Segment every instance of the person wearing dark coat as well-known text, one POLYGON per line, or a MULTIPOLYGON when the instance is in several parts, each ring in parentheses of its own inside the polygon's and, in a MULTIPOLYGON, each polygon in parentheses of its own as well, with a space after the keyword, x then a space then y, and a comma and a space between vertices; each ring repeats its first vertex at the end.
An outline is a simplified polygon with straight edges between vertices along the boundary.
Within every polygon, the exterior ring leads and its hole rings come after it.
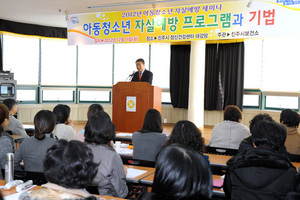
POLYGON ((296 192, 299 184, 299 175, 296 170, 287 157, 279 153, 278 151, 284 144, 286 137, 286 131, 285 127, 275 122, 262 120, 253 127, 252 138, 255 148, 248 149, 241 152, 230 159, 227 163, 228 168, 226 174, 224 182, 224 190, 226 195, 226 199, 237 200, 253 200, 251 199, 262 200, 285 199, 288 192, 296 192))
POLYGON ((153 75, 153 73, 145 69, 145 62, 144 60, 140 58, 141 59, 136 60, 136 67, 138 71, 134 73, 133 77, 131 81, 134 82, 147 82, 151 85, 152 85, 153 75))

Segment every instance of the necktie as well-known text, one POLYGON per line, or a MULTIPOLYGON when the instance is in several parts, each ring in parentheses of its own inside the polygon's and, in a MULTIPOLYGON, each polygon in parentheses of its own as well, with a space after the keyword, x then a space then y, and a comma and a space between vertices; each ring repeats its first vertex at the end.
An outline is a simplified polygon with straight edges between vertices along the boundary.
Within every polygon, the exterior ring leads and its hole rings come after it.
POLYGON ((139 72, 139 81, 141 81, 141 78, 142 72, 139 72))

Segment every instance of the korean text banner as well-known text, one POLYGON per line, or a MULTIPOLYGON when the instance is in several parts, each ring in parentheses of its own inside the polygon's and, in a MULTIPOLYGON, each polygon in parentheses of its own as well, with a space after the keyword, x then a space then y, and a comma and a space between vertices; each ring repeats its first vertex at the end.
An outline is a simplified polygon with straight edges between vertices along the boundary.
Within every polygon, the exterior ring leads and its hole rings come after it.
POLYGON ((237 39, 294 35, 300 34, 300 1, 286 0, 275 0, 271 1, 253 1, 252 3, 247 1, 219 3, 163 8, 130 11, 69 15, 68 26, 68 45, 92 44, 115 43, 140 43, 163 42, 174 42, 181 41, 204 40, 237 39))

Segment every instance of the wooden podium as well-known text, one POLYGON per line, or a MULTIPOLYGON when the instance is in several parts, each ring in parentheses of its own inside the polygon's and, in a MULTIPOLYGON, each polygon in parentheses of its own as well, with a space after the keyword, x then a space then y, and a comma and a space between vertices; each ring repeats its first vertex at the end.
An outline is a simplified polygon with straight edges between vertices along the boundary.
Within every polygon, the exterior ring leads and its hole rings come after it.
POLYGON ((117 131, 124 132, 133 132, 137 131, 141 129, 143 125, 145 115, 148 110, 152 108, 156 109, 161 113, 161 88, 156 86, 152 86, 146 82, 119 82, 113 86, 113 111, 112 120, 115 126, 117 131))

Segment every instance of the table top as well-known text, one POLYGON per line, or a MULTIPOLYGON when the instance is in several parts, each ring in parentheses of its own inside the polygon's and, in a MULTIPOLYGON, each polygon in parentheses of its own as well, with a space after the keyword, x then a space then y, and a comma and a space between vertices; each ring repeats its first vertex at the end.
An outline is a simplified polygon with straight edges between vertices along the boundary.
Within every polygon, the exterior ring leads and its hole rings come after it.
MULTIPOLYGON (((17 193, 15 188, 11 188, 13 189, 7 190, 1 189, 2 194, 4 197, 15 194, 16 193, 17 193)), ((102 198, 106 200, 124 200, 123 198, 119 198, 110 196, 108 196, 94 195, 100 198, 102 198)), ((33 188, 28 191, 36 190, 41 188, 41 186, 37 186, 33 188)), ((5 181, 4 180, 0 180, 0 186, 4 186, 5 185, 5 181)))
MULTIPOLYGON (((155 173, 151 174, 149 176, 145 177, 140 180, 141 184, 148 185, 148 186, 152 186, 154 179, 155 173)), ((225 194, 222 188, 213 188, 213 194, 219 196, 225 197, 225 194)), ((215 180, 222 179, 220 175, 212 175, 213 180, 215 180)))
POLYGON ((155 168, 149 167, 138 166, 130 165, 124 165, 124 167, 127 167, 129 169, 134 169, 146 171, 146 172, 138 176, 133 178, 128 178, 127 176, 126 180, 127 182, 138 183, 144 178, 145 178, 150 175, 155 173, 155 168))

